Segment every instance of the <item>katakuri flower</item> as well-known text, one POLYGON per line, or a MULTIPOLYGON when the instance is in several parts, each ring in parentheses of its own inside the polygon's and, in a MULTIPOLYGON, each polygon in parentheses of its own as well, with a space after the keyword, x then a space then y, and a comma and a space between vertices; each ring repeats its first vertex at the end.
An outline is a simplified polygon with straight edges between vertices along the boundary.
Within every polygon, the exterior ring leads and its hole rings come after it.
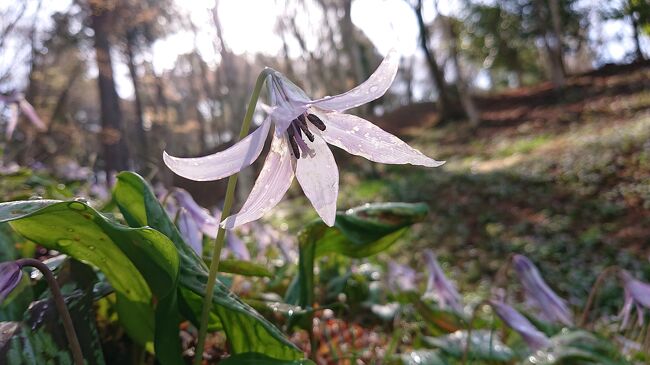
POLYGON ((643 308, 650 309, 650 284, 641 281, 634 278, 629 272, 623 270, 619 272, 619 276, 623 283, 624 291, 624 304, 620 314, 622 318, 621 328, 627 328, 633 305, 636 309, 637 313, 637 322, 639 326, 643 326, 644 312, 643 308))
POLYGON ((325 223, 330 226, 334 224, 339 183, 338 169, 328 143, 375 162, 391 164, 410 164, 436 168, 444 163, 430 158, 366 120, 342 112, 375 100, 386 92, 395 78, 399 63, 399 55, 392 50, 368 80, 346 93, 312 100, 298 87, 277 71, 273 71, 267 78, 266 82, 269 92, 271 106, 266 108, 269 114, 260 127, 232 147, 212 155, 196 158, 183 158, 173 157, 165 153, 163 157, 167 166, 178 175, 197 181, 217 180, 234 174, 253 163, 260 154, 272 123, 276 126, 270 149, 261 172, 248 198, 239 212, 225 219, 221 224, 228 229, 259 219, 279 202, 289 188, 295 175, 307 197, 325 223))
MULTIPOLYGON (((178 215, 177 224, 180 232, 188 245, 201 257, 203 248, 203 235, 212 239, 216 238, 219 220, 222 214, 218 209, 213 216, 209 211, 198 204, 186 190, 179 188, 173 188, 171 194, 177 204, 169 204, 173 202, 168 201, 166 208, 171 217, 178 215)), ((237 259, 248 261, 251 259, 250 253, 244 242, 233 232, 226 232, 226 248, 231 251, 237 259)), ((166 195, 165 191, 162 195, 166 195)))
POLYGON ((514 255, 512 260, 515 270, 522 285, 527 299, 531 303, 538 309, 544 320, 561 323, 567 326, 571 326, 573 322, 572 314, 565 301, 556 294, 545 282, 536 266, 526 257, 522 255, 514 255))
POLYGON ((551 343, 550 339, 545 334, 540 331, 525 317, 509 305, 504 302, 497 300, 490 300, 488 302, 498 316, 505 324, 519 334, 532 351, 537 351, 548 347, 551 343))
POLYGON ((416 286, 417 275, 415 270, 408 266, 400 264, 393 260, 388 261, 388 283, 391 290, 399 292, 413 292, 417 291, 417 284, 416 286))
POLYGON ((429 273, 426 290, 424 296, 427 297, 431 296, 435 298, 442 309, 450 308, 459 313, 463 313, 463 308, 461 302, 461 297, 453 284, 446 278, 442 269, 438 263, 435 253, 432 250, 428 249, 424 251, 425 263, 428 269, 429 273))
POLYGON ((10 118, 5 132, 7 140, 11 138, 18 123, 19 116, 19 112, 26 116, 33 125, 40 131, 45 131, 47 128, 34 109, 31 104, 27 101, 22 93, 15 92, 7 95, 0 94, 0 101, 8 105, 10 109, 10 118))
POLYGON ((20 265, 14 261, 9 261, 0 263, 0 305, 19 284, 21 280, 22 276, 22 271, 20 265))

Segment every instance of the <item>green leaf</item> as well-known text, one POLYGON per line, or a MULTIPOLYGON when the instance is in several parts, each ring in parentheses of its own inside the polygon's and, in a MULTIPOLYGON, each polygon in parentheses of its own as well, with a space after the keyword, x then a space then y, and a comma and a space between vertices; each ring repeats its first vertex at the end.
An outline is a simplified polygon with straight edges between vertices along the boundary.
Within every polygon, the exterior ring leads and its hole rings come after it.
MULTIPOLYGON (((484 330, 476 330, 471 332, 471 340, 468 355, 468 359, 473 360, 477 360, 507 362, 512 360, 514 356, 513 351, 501 342, 494 331, 484 330)), ((467 331, 462 330, 444 336, 434 337, 424 337, 423 340, 429 346, 438 348, 446 354, 457 359, 462 359, 464 354, 467 342, 467 331)))
POLYGON ((310 360, 282 360, 274 359, 263 354, 257 353, 241 353, 243 354, 234 355, 223 360, 219 362, 219 364, 226 365, 315 365, 315 363, 310 360))
POLYGON ((14 230, 27 238, 48 248, 57 250, 83 262, 90 263, 101 270, 116 291, 118 303, 117 307, 121 322, 130 335, 143 345, 153 337, 158 359, 164 364, 181 364, 182 360, 178 332, 179 316, 176 304, 179 259, 173 244, 162 234, 150 228, 129 228, 110 221, 101 214, 80 201, 64 202, 49 200, 11 202, 0 204, 0 222, 8 221, 14 230), (154 307, 154 294, 158 304, 154 307))
POLYGON ((401 355, 400 358, 403 365, 447 365, 447 363, 440 355, 438 351, 426 350, 418 350, 407 353, 401 355))
POLYGON ((465 327, 464 323, 465 319, 455 312, 448 310, 442 309, 422 299, 418 293, 410 292, 405 294, 406 298, 408 298, 408 302, 412 304, 416 310, 425 320, 431 331, 435 334, 451 333, 459 330, 465 327))
MULTIPOLYGON (((47 298, 33 302, 24 315, 25 320, 20 322, 0 322, 0 364, 23 364, 27 365, 52 364, 72 364, 73 362, 59 314, 51 298, 47 298)), ((104 365, 104 360, 101 343, 95 323, 95 315, 93 309, 93 286, 95 276, 91 268, 76 261, 67 265, 70 273, 68 280, 79 280, 72 283, 66 283, 63 289, 70 289, 70 293, 65 296, 65 301, 70 312, 73 323, 87 365, 104 365)))
POLYGON ((268 277, 270 278, 274 276, 268 269, 261 265, 248 261, 239 260, 231 259, 227 259, 219 261, 219 271, 221 272, 241 275, 246 276, 268 277))
MULTIPOLYGON (((171 239, 180 257, 180 271, 179 282, 183 303, 180 307, 190 311, 184 315, 196 324, 201 310, 200 304, 206 288, 208 270, 205 264, 183 240, 177 229, 165 212, 148 185, 139 175, 127 171, 118 175, 118 180, 113 193, 115 200, 127 221, 133 226, 151 226, 171 239)), ((251 352, 263 353, 278 359, 294 360, 303 357, 302 352, 285 337, 283 333, 252 308, 232 293, 218 279, 214 289, 211 328, 221 328, 225 331, 232 353, 236 354, 251 352)))
POLYGON ((299 234, 299 264, 298 273, 287 292, 285 299, 288 303, 306 308, 310 308, 313 304, 314 278, 313 270, 316 258, 331 253, 335 253, 354 258, 367 257, 387 249, 401 237, 412 224, 422 221, 428 213, 428 207, 424 204, 392 203, 382 203, 380 204, 369 204, 343 212, 338 212, 334 227, 329 227, 320 220, 314 221, 306 226, 299 234))
POLYGON ((630 364, 616 348, 611 341, 598 337, 592 333, 580 330, 562 332, 551 338, 551 344, 547 350, 543 351, 538 351, 525 359, 521 364, 552 365, 595 364, 602 365, 621 365, 630 364))

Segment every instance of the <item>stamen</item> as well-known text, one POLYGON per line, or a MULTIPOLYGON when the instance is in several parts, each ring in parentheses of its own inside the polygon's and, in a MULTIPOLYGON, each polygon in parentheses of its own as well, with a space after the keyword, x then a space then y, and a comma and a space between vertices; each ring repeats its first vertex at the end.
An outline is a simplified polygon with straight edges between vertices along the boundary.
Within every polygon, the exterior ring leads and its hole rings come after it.
POLYGON ((295 158, 298 159, 300 158, 300 150, 296 141, 295 130, 294 132, 293 128, 288 128, 287 131, 288 137, 292 150, 292 152, 295 158))
POLYGON ((298 126, 298 130, 303 132, 311 142, 314 142, 314 136, 309 130, 304 115, 300 115, 297 119, 293 121, 295 127, 296 124, 298 126))
POLYGON ((316 127, 320 130, 323 131, 326 129, 326 126, 320 118, 313 114, 308 114, 307 117, 310 122, 316 127))

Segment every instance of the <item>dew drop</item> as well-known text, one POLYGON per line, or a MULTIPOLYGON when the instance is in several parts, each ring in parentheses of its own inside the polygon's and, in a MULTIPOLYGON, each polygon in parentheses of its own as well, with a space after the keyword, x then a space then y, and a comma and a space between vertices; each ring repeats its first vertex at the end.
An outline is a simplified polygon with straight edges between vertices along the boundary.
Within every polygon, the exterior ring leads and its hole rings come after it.
POLYGON ((74 243, 74 241, 69 239, 61 239, 57 241, 58 245, 62 247, 66 247, 69 246, 74 243))
POLYGON ((68 204, 68 207, 73 210, 78 211, 83 211, 87 208, 86 207, 82 202, 76 200, 68 204))
POLYGON ((87 247, 89 248, 88 249, 92 251, 95 250, 95 246, 91 245, 87 247))
POLYGON ((67 228, 67 231, 70 232, 74 232, 74 229, 72 228, 67 228))

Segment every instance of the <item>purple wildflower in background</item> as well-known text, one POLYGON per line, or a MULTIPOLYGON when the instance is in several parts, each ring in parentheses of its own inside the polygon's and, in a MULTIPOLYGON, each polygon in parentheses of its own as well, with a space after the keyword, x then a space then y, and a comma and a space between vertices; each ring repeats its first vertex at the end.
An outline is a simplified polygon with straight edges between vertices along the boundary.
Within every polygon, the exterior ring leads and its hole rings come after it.
POLYGON ((27 101, 22 93, 14 92, 14 93, 7 95, 0 94, 0 101, 8 105, 10 109, 10 118, 5 132, 7 140, 11 138, 18 123, 20 113, 26 116, 31 123, 40 131, 45 131, 47 128, 34 109, 31 104, 27 101))
POLYGON ((624 304, 620 314, 622 317, 622 328, 627 328, 633 305, 636 309, 637 313, 637 322, 639 326, 643 326, 644 312, 643 308, 650 309, 650 284, 641 281, 636 279, 627 271, 620 271, 619 276, 623 283, 624 291, 624 304))
POLYGON ((522 284, 527 299, 531 303, 539 310, 544 320, 561 323, 570 327, 573 323, 572 315, 565 301, 556 294, 545 282, 536 266, 526 257, 522 255, 514 255, 513 260, 514 267, 522 284))
POLYGON ((442 269, 438 263, 435 253, 432 250, 428 249, 424 251, 425 263, 428 269, 429 273, 426 290, 424 296, 427 297, 434 297, 437 301, 439 306, 444 309, 450 308, 457 312, 462 312, 463 308, 461 302, 461 297, 453 284, 446 278, 442 269))
POLYGON ((546 335, 533 326, 531 322, 516 310, 504 302, 495 300, 488 301, 498 316, 505 324, 519 334, 529 347, 533 351, 544 349, 550 345, 550 340, 546 335))
POLYGON ((375 100, 386 92, 395 78, 399 63, 399 56, 392 50, 368 80, 346 93, 316 100, 312 100, 298 87, 277 71, 267 77, 271 106, 267 108, 270 114, 258 129, 230 148, 212 155, 198 158, 177 158, 164 153, 164 160, 167 166, 178 175, 197 181, 217 180, 234 174, 253 163, 260 155, 272 122, 275 127, 270 149, 261 172, 248 198, 239 212, 225 219, 222 224, 225 228, 230 229, 258 219, 278 204, 290 186, 295 176, 308 199, 326 224, 332 226, 335 220, 339 181, 338 169, 328 143, 375 162, 393 164, 409 164, 436 167, 445 163, 430 158, 366 120, 342 112, 375 100))
POLYGON ((12 291, 17 287, 20 282, 22 278, 22 272, 21 268, 17 263, 13 261, 0 263, 0 304, 2 304, 12 291))
MULTIPOLYGON (((221 213, 218 209, 213 215, 206 209, 200 206, 185 189, 175 188, 171 191, 171 196, 176 204, 168 200, 165 208, 170 216, 175 217, 178 213, 178 220, 177 224, 182 236, 198 255, 202 255, 203 241, 203 235, 215 240, 221 213)), ((249 252, 244 242, 233 232, 227 232, 226 237, 226 247, 237 259, 249 261, 251 257, 249 252)), ((164 188, 158 188, 158 194, 166 195, 164 188)))
POLYGON ((389 286, 393 291, 402 292, 417 291, 416 281, 417 277, 415 270, 405 265, 400 264, 393 260, 388 262, 388 282, 389 286))

